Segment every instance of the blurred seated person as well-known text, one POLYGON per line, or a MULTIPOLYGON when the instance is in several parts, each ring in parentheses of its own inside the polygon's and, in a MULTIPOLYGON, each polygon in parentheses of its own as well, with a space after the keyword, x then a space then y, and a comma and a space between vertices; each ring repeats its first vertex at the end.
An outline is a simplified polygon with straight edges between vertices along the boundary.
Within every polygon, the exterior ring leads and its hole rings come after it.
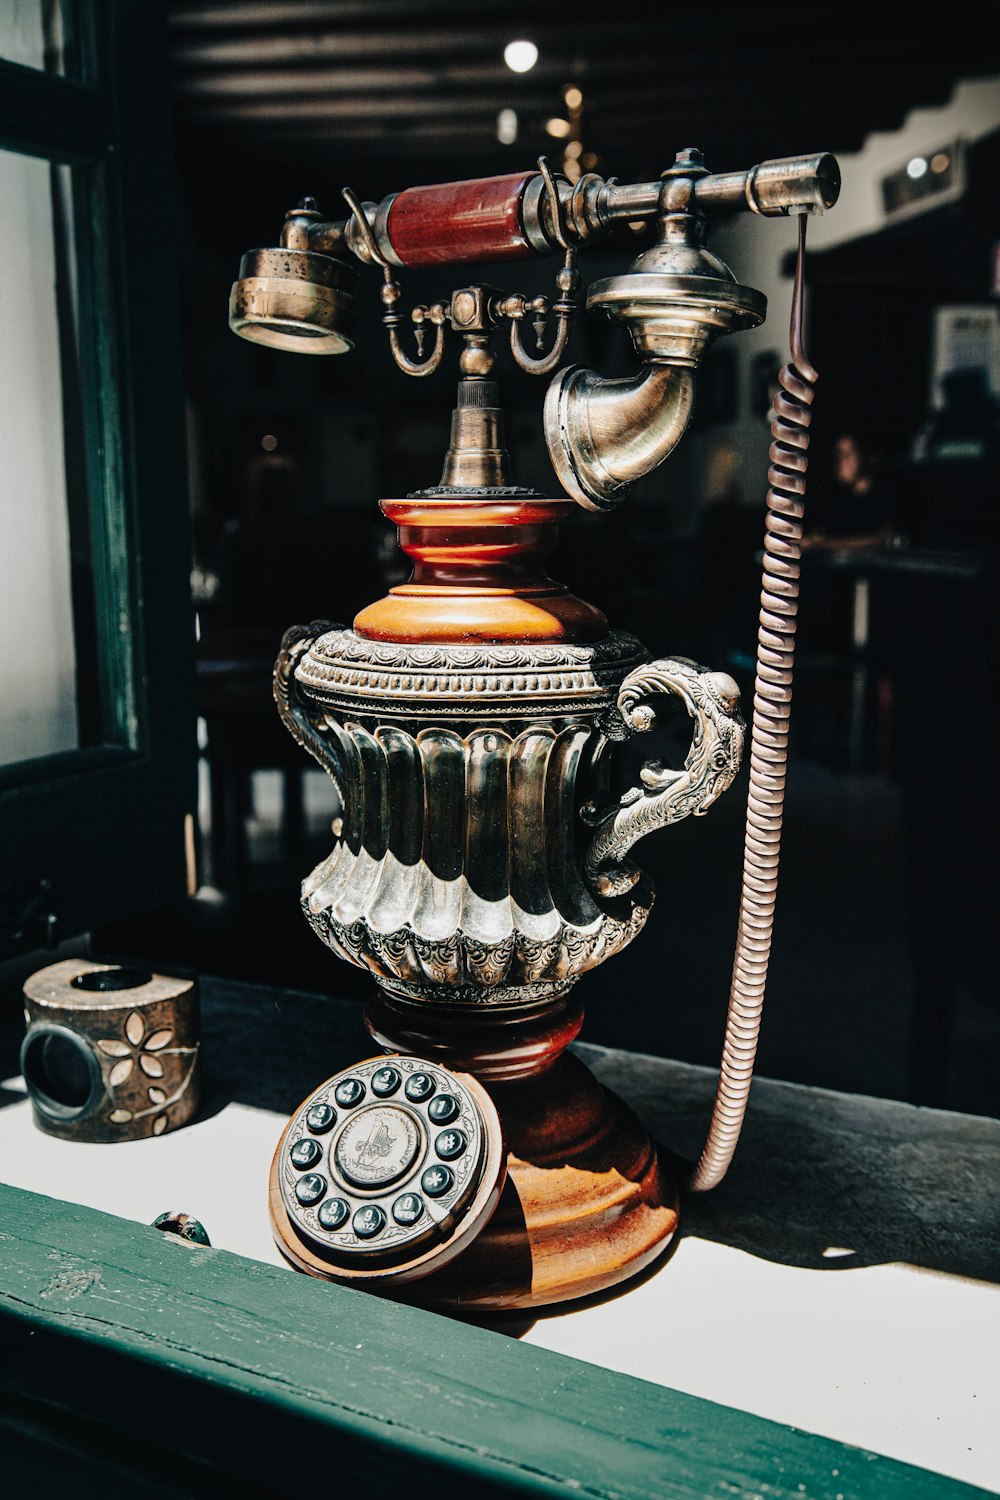
POLYGON ((882 546, 892 534, 893 495, 880 475, 872 454, 854 433, 843 433, 836 439, 833 452, 833 485, 818 489, 814 498, 811 494, 806 509, 806 530, 802 545, 804 550, 853 551, 882 546))
POLYGON ((801 599, 799 622, 800 663, 821 673, 813 684, 813 702, 803 705, 803 734, 811 754, 823 745, 830 764, 853 764, 858 754, 858 729, 854 671, 861 660, 877 673, 881 646, 872 641, 867 596, 859 593, 863 583, 863 554, 883 548, 893 534, 894 495, 882 477, 873 454, 854 432, 843 432, 833 444, 831 474, 827 484, 817 484, 806 500, 801 599), (855 557, 860 567, 850 564, 855 557))

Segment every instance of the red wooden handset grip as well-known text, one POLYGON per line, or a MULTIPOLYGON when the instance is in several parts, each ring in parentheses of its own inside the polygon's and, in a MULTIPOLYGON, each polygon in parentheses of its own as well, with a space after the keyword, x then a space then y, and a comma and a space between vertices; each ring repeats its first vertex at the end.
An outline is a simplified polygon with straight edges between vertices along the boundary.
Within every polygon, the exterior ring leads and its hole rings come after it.
POLYGON ((405 267, 417 267, 451 263, 474 263, 533 258, 537 253, 528 241, 522 225, 521 204, 526 185, 537 174, 533 171, 489 178, 413 188, 401 192, 392 203, 388 216, 388 236, 393 250, 405 267))

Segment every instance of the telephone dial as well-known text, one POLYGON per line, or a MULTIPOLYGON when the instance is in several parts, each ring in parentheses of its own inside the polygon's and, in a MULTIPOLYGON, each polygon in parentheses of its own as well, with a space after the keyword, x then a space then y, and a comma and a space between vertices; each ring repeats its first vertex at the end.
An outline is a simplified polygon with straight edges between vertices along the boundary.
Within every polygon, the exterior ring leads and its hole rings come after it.
POLYGON ((344 190, 347 218, 329 221, 309 198, 287 212, 278 247, 247 252, 230 297, 230 325, 239 335, 279 350, 335 356, 354 347, 357 263, 377 270, 391 357, 410 376, 429 376, 443 364, 449 333, 459 340, 458 391, 440 483, 380 502, 414 571, 347 626, 321 621, 288 629, 274 671, 275 700, 287 729, 332 777, 345 811, 333 851, 302 883, 303 914, 337 956, 369 971, 377 985, 365 1021, 383 1053, 324 1081, 291 1117, 271 1165, 270 1208, 276 1243, 289 1261, 308 1273, 472 1311, 535 1306, 598 1292, 635 1274, 662 1252, 677 1228, 678 1187, 639 1120, 566 1049, 583 1025, 576 981, 639 936, 652 908, 652 885, 628 854, 642 836, 709 809, 737 775, 746 735, 733 678, 678 656, 657 658, 545 571, 562 520, 576 505, 610 511, 674 449, 692 416, 697 365, 715 339, 762 322, 767 304, 706 247, 709 222, 719 211, 800 216, 790 355, 774 404, 741 909, 719 1090, 705 1148, 687 1186, 702 1191, 722 1179, 737 1143, 752 1072, 770 946, 780 840, 810 411, 816 376, 802 345, 805 217, 837 202, 840 171, 828 154, 769 161, 745 171, 713 174, 694 149, 681 151, 657 182, 624 184, 588 172, 572 184, 549 169, 406 190, 371 204, 344 190), (656 241, 620 273, 591 283, 585 304, 629 329, 640 368, 624 380, 563 364, 579 293, 578 254, 621 220, 654 222, 656 241), (494 347, 503 333, 519 368, 552 378, 544 404, 545 441, 562 492, 548 496, 515 484, 505 443, 494 347), (560 258, 553 299, 475 283, 403 314, 400 268, 518 261, 553 254, 560 258), (680 768, 650 758, 624 796, 611 790, 617 746, 652 729, 663 697, 679 698, 694 724, 690 748, 680 768))
POLYGON ((382 1056, 348 1067, 313 1092, 291 1119, 276 1150, 274 1173, 278 1197, 271 1203, 285 1255, 313 1274, 402 1284, 446 1263, 468 1245, 496 1208, 506 1171, 497 1107, 476 1079, 412 1057, 382 1056))

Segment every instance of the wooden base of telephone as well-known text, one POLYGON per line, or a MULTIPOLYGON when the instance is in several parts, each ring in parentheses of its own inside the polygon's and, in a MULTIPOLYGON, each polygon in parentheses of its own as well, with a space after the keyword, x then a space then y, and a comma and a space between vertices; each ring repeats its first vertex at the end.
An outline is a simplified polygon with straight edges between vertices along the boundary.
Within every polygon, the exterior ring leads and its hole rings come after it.
POLYGON ((473 1072, 496 1106, 502 1128, 505 1168, 498 1202, 481 1228, 455 1246, 451 1255, 437 1253, 431 1274, 414 1264, 415 1280, 393 1268, 334 1266, 302 1239, 284 1205, 279 1181, 285 1138, 276 1153, 271 1182, 271 1218, 279 1248, 299 1269, 442 1310, 482 1313, 533 1308, 599 1293, 638 1273, 661 1253, 673 1238, 678 1222, 677 1193, 646 1130, 622 1101, 602 1087, 581 1060, 563 1050, 582 1025, 582 1008, 566 996, 532 1020, 492 1021, 448 1038, 438 1029, 430 1037, 417 1012, 380 993, 365 1012, 368 1029, 389 1054, 387 1063, 413 1052, 466 1075, 473 1072))

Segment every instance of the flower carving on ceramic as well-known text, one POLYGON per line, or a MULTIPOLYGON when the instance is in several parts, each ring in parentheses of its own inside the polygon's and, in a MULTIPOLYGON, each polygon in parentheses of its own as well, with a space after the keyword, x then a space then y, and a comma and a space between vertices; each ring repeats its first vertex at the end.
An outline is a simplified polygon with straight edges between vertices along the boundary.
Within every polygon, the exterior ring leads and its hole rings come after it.
POLYGON ((108 1075, 108 1085, 113 1088, 129 1079, 136 1063, 149 1078, 161 1078, 164 1071, 162 1061, 155 1055, 171 1043, 174 1033, 168 1028, 147 1033, 144 1019, 138 1011, 132 1011, 126 1019, 123 1032, 124 1040, 113 1038, 98 1040, 97 1047, 107 1056, 118 1059, 112 1066, 108 1075))
POLYGON ((153 1116, 151 1130, 154 1135, 162 1134, 168 1126, 168 1110, 185 1092, 191 1080, 198 1048, 171 1046, 174 1037, 171 1028, 147 1029, 145 1020, 138 1010, 132 1010, 126 1018, 121 1037, 97 1039, 96 1046, 105 1058, 112 1059, 106 1079, 109 1094, 132 1081, 131 1095, 136 1093, 135 1084, 141 1074, 143 1079, 160 1080, 165 1076, 164 1057, 189 1057, 193 1061, 179 1085, 170 1096, 159 1082, 146 1083, 147 1107, 139 1109, 118 1106, 108 1116, 111 1123, 122 1124, 147 1116, 153 1116))

